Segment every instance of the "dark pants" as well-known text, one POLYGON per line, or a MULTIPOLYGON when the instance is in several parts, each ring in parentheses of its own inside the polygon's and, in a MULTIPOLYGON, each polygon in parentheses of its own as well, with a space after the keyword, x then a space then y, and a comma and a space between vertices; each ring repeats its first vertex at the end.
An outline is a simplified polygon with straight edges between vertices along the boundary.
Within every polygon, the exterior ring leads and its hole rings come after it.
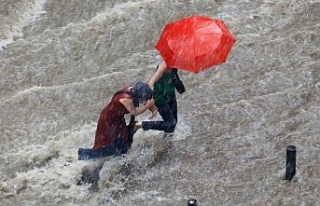
POLYGON ((157 106, 158 107, 158 111, 160 114, 163 120, 164 121, 143 121, 142 124, 142 128, 145 130, 151 130, 149 129, 156 130, 160 130, 169 133, 175 132, 174 131, 178 120, 177 115, 177 103, 176 99, 174 99, 170 101, 169 100, 168 104, 157 106))
POLYGON ((130 143, 128 141, 121 139, 119 139, 114 142, 114 143, 96 150, 94 150, 90 148, 79 148, 78 151, 78 160, 85 160, 94 159, 98 158, 103 157, 114 155, 119 155, 124 154, 128 151, 130 143))

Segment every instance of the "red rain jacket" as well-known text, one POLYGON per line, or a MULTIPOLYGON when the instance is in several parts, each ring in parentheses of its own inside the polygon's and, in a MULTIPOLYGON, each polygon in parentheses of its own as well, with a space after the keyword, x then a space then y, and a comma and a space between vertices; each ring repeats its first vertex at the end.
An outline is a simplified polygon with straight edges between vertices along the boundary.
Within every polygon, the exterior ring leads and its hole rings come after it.
MULTIPOLYGON (((94 150, 99 149, 113 143, 117 139, 124 139, 129 141, 128 131, 125 120, 124 115, 130 113, 125 107, 119 100, 122 99, 133 99, 130 95, 126 93, 122 93, 114 96, 105 108, 101 111, 97 126, 94 145, 93 148, 94 150)), ((128 86, 122 90, 129 91, 128 86)))

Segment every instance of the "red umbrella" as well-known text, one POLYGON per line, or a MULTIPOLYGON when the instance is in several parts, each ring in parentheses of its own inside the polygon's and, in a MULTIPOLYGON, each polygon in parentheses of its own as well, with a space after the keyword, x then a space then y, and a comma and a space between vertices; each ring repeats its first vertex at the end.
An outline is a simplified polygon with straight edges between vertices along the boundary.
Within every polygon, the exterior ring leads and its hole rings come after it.
POLYGON ((197 73, 208 68, 225 62, 232 47, 236 40, 226 26, 223 21, 202 16, 194 15, 166 25, 155 47, 160 53, 168 67, 178 68, 197 73))

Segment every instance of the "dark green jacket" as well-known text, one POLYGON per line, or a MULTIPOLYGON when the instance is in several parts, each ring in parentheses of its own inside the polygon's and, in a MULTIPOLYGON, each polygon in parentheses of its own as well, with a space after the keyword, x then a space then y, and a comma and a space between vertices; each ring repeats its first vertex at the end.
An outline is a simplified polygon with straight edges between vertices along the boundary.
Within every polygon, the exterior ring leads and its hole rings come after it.
POLYGON ((156 106, 160 106, 166 104, 171 100, 176 98, 175 93, 175 87, 173 83, 173 76, 174 74, 170 71, 172 70, 168 70, 168 71, 164 73, 160 79, 154 84, 154 98, 156 106))

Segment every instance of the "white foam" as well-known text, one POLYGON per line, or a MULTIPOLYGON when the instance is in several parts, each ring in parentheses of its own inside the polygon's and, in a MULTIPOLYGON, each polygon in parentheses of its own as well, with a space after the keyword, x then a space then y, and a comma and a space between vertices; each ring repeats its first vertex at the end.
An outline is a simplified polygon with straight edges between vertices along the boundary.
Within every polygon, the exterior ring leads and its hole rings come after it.
POLYGON ((9 17, 7 22, 4 22, 4 27, 1 32, 2 39, 0 39, 0 51, 1 51, 9 44, 13 42, 15 38, 20 37, 24 36, 23 35, 22 31, 24 27, 28 25, 39 17, 40 15, 46 13, 43 9, 44 6, 47 0, 33 0, 35 1, 30 1, 22 2, 21 8, 20 6, 15 13, 18 15, 9 17))

